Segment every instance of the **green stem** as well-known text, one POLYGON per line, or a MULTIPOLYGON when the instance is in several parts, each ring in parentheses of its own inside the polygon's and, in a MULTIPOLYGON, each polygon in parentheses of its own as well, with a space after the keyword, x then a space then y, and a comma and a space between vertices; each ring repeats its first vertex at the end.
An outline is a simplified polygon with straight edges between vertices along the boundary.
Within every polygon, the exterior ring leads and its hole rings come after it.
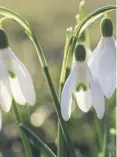
POLYGON ((110 139, 108 138, 110 138, 109 135, 108 119, 108 109, 107 111, 108 106, 106 105, 105 113, 102 123, 103 121, 103 131, 102 129, 103 133, 103 134, 102 140, 103 139, 102 143, 103 141, 102 145, 103 147, 101 151, 101 153, 102 151, 101 156, 99 152, 99 157, 108 157, 109 156, 109 152, 108 145, 110 139))
MULTIPOLYGON (((65 141, 63 133, 59 122, 58 123, 58 130, 57 141, 58 145, 57 154, 58 152, 57 157, 63 157, 61 156, 66 157, 66 148, 67 150, 66 145, 66 141, 65 141)), ((61 89, 59 92, 59 97, 61 97, 61 91, 60 93, 61 89)))
POLYGON ((60 78, 59 91, 59 96, 60 98, 60 94, 62 90, 62 88, 64 84, 65 77, 65 73, 67 58, 69 53, 69 49, 68 48, 70 47, 71 39, 67 40, 69 41, 66 40, 64 51, 64 55, 62 65, 61 73, 60 78))
MULTIPOLYGON (((58 146, 57 153, 58 153, 57 156, 59 157, 63 157, 61 156, 66 157, 66 142, 64 138, 62 130, 59 121, 58 123, 58 131, 57 140, 58 146)), ((68 47, 69 39, 67 42, 67 35, 66 38, 65 46, 64 50, 64 54, 62 66, 60 78, 59 91, 59 101, 61 98, 61 94, 64 83, 65 78, 65 74, 66 62, 68 54, 68 47)))
POLYGON ((70 154, 72 154, 70 155, 74 157, 76 156, 74 150, 72 146, 72 142, 70 138, 69 133, 68 133, 66 124, 62 117, 61 113, 60 102, 57 96, 52 80, 49 70, 48 66, 45 59, 44 54, 42 50, 38 40, 37 40, 35 35, 33 33, 33 38, 31 38, 33 42, 33 44, 34 44, 37 51, 37 54, 41 63, 41 65, 43 69, 45 76, 46 80, 47 80, 51 95, 54 102, 55 107, 57 115, 59 119, 59 121, 64 137, 66 141, 67 146, 70 154))
POLYGON ((61 92, 63 87, 68 75, 67 75, 70 68, 71 70, 71 63, 72 63, 71 59, 72 61, 71 56, 74 56, 72 55, 73 53, 73 48, 76 47, 72 44, 76 43, 73 41, 78 39, 77 38, 72 36, 69 40, 66 46, 65 45, 64 59, 63 60, 61 73, 60 77, 59 92, 59 96, 61 92))
POLYGON ((108 147, 109 141, 109 132, 108 119, 108 107, 106 104, 106 107, 104 119, 104 132, 105 144, 104 149, 105 147, 104 152, 104 156, 102 157, 108 157, 109 155, 109 151, 108 147))
POLYGON ((20 130, 19 124, 21 123, 21 119, 16 105, 17 105, 13 99, 12 105, 13 107, 12 106, 13 110, 15 119, 17 127, 18 127, 21 139, 24 147, 25 151, 27 157, 32 157, 33 156, 32 153, 30 145, 28 139, 21 129, 20 130))
POLYGON ((57 114, 59 118, 60 125, 65 139, 66 141, 67 146, 69 150, 69 152, 71 155, 71 157, 75 157, 76 156, 74 150, 72 146, 72 143, 68 133, 66 124, 62 117, 61 113, 60 104, 54 88, 49 74, 48 67, 45 67, 44 70, 45 71, 47 80, 50 88, 51 94, 53 97, 53 101, 55 102, 55 106, 57 113, 57 114))

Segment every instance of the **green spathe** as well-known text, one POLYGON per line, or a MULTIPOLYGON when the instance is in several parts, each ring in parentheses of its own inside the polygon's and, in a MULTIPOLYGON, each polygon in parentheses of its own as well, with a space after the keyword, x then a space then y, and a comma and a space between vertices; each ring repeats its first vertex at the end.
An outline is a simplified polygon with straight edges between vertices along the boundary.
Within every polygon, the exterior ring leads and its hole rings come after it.
POLYGON ((82 44, 78 44, 76 47, 75 52, 75 57, 76 61, 85 61, 86 57, 86 52, 85 48, 82 44))
POLYGON ((3 49, 8 47, 9 45, 6 31, 2 28, 0 28, 0 49, 3 49))
POLYGON ((100 25, 101 28, 101 32, 103 37, 111 37, 113 34, 113 24, 110 18, 106 17, 107 18, 103 18, 101 22, 101 27, 100 25))

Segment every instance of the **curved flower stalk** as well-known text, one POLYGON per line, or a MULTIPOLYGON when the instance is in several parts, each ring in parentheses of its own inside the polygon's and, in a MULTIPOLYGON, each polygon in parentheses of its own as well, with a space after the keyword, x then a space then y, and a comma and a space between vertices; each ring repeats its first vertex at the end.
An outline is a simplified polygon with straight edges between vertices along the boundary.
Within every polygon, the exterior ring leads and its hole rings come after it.
POLYGON ((101 86, 103 92, 105 96, 109 99, 113 94, 115 90, 116 86, 116 42, 113 36, 113 26, 112 21, 108 18, 107 17, 102 19, 101 26, 102 36, 96 48, 92 54, 90 59, 88 63, 90 67, 94 77, 98 80, 101 86))
POLYGON ((71 113, 72 95, 74 92, 75 94, 77 103, 80 109, 84 112, 88 112, 91 107, 92 103, 96 111, 98 118, 102 118, 104 114, 105 109, 105 105, 104 96, 102 92, 101 88, 98 82, 99 81, 95 81, 91 72, 85 60, 86 58, 86 51, 83 45, 79 44, 76 48, 75 53, 76 62, 73 66, 70 74, 67 80, 64 85, 61 97, 61 110, 62 116, 65 121, 69 120, 71 113))
POLYGON ((12 101, 12 95, 14 99, 18 104, 24 105, 27 103, 34 106, 36 97, 35 95, 35 92, 33 84, 32 79, 27 69, 24 65, 16 56, 12 51, 10 47, 9 46, 7 37, 6 33, 4 29, 0 28, 0 104, 2 108, 5 112, 9 112, 11 107, 12 101))

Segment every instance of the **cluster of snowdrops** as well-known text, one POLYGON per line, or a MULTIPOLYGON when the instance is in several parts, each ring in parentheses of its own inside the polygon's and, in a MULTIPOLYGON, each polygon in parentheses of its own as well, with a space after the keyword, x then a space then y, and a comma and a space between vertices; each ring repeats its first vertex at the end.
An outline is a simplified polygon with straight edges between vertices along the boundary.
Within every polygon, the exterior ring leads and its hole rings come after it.
MULTIPOLYGON (((70 151, 74 154, 71 150, 72 150, 71 142, 66 128, 65 121, 69 121, 71 114, 71 107, 73 98, 74 98, 79 108, 84 112, 88 112, 93 105, 99 119, 103 119, 106 107, 105 102, 105 98, 110 99, 114 93, 116 88, 116 43, 115 39, 113 35, 113 24, 111 19, 105 14, 100 23, 101 39, 92 53, 85 42, 85 36, 82 36, 84 40, 80 40, 76 35, 75 38, 75 47, 72 53, 72 64, 69 73, 62 86, 60 96, 60 104, 56 93, 54 87, 44 55, 42 50, 36 38, 36 37, 28 23, 16 14, 6 9, 1 8, 3 15, 9 15, 9 17, 19 23, 23 27, 34 44, 42 67, 46 77, 50 90, 52 96, 54 101, 57 113, 64 136, 68 147, 70 151)), ((33 82, 31 77, 25 65, 19 60, 10 47, 7 34, 4 28, 0 24, 0 87, 0 131, 2 128, 2 114, 1 109, 6 112, 9 112, 13 103, 24 105, 27 104, 34 106, 36 102, 36 95, 33 82)), ((69 43, 68 41, 67 47, 69 47, 70 41, 72 38, 73 33, 78 27, 67 29, 69 43)), ((20 120, 16 107, 14 110, 15 112, 16 120, 19 126, 20 120)), ((104 10, 115 9, 114 5, 110 7, 99 9, 99 13, 104 10)), ((47 146, 45 149, 45 143, 43 148, 52 155, 50 156, 56 157, 47 146)), ((31 152, 25 147, 25 151, 28 152, 30 157, 31 152)), ((25 146, 27 145, 27 142, 22 138, 25 146)), ((30 135, 35 138, 37 138, 33 135, 30 135)), ((42 142, 39 141, 43 147, 42 142)), ((62 156, 59 154, 60 157, 62 156)))
MULTIPOLYGON (((69 120, 71 113, 72 95, 74 94, 78 105, 80 109, 84 112, 88 112, 92 105, 92 103, 96 111, 97 115, 100 119, 103 118, 105 110, 105 101, 104 96, 109 99, 113 94, 115 90, 116 86, 116 42, 113 36, 113 25, 111 19, 108 17, 104 17, 101 22, 101 38, 97 46, 93 52, 87 57, 87 46, 81 43, 76 45, 74 56, 75 60, 73 63, 72 68, 70 74, 65 83, 62 91, 61 98, 61 110, 62 116, 65 121, 69 120)), ((1 107, 5 112, 9 112, 12 104, 12 98, 19 104, 23 105, 27 103, 31 105, 35 105, 36 97, 32 79, 27 69, 23 63, 18 59, 9 46, 8 38, 6 33, 4 29, 0 27, 0 86, 1 87, 0 94, 0 103, 1 107)), ((2 124, 2 117, 0 111, 0 129, 2 124)))

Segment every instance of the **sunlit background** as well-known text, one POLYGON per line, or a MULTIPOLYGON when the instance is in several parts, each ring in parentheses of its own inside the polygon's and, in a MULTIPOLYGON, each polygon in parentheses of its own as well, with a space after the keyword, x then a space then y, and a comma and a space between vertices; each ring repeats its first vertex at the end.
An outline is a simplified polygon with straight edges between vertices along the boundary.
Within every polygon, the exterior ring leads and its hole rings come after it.
MULTIPOLYGON (((58 93, 59 78, 60 74, 65 40, 65 36, 66 28, 76 25, 75 16, 78 12, 78 0, 22 0, 18 1, 14 0, 0 0, 0 5, 8 8, 16 12, 22 16, 31 24, 39 39, 45 54, 54 83, 57 93, 58 93)), ((45 78, 41 69, 40 64, 37 58, 36 52, 32 43, 27 36, 22 28, 17 24, 8 20, 4 25, 4 27, 8 32, 10 46, 16 54, 27 67, 29 70, 33 78, 37 95, 37 101, 35 107, 19 106, 20 113, 25 124, 26 124, 35 131, 36 134, 48 144, 51 145, 52 149, 56 152, 55 145, 56 141, 57 125, 57 118, 54 107, 45 78)), ((77 152, 82 154, 82 157, 94 157, 98 150, 98 145, 97 140, 100 136, 97 137, 96 114, 93 109, 87 114, 85 114, 78 109, 74 104, 73 106, 72 119, 68 122, 69 130, 70 134, 72 138, 77 151, 77 152)), ((25 157, 24 150, 16 127, 14 118, 12 110, 8 115, 4 114, 2 131, 0 133, 0 150, 4 157, 25 157)), ((110 132, 111 137, 110 140, 110 148, 112 153, 115 152, 115 139, 113 133, 115 126, 115 96, 113 96, 112 99, 107 101, 107 105, 109 105, 109 125, 111 129, 110 132)), ((90 34, 91 46, 92 50, 95 48, 100 38, 100 30, 99 25, 100 19, 93 24, 89 27, 90 34)), ((104 6, 104 5, 115 4, 115 0, 86 0, 86 9, 87 13, 89 13, 97 8, 104 6)), ((113 13, 109 13, 113 21, 115 31, 115 12, 111 12, 113 13)), ((37 151, 33 148, 34 153, 34 157, 38 157, 39 155, 37 151)), ((98 122, 102 128, 104 127, 99 119, 98 122)))

